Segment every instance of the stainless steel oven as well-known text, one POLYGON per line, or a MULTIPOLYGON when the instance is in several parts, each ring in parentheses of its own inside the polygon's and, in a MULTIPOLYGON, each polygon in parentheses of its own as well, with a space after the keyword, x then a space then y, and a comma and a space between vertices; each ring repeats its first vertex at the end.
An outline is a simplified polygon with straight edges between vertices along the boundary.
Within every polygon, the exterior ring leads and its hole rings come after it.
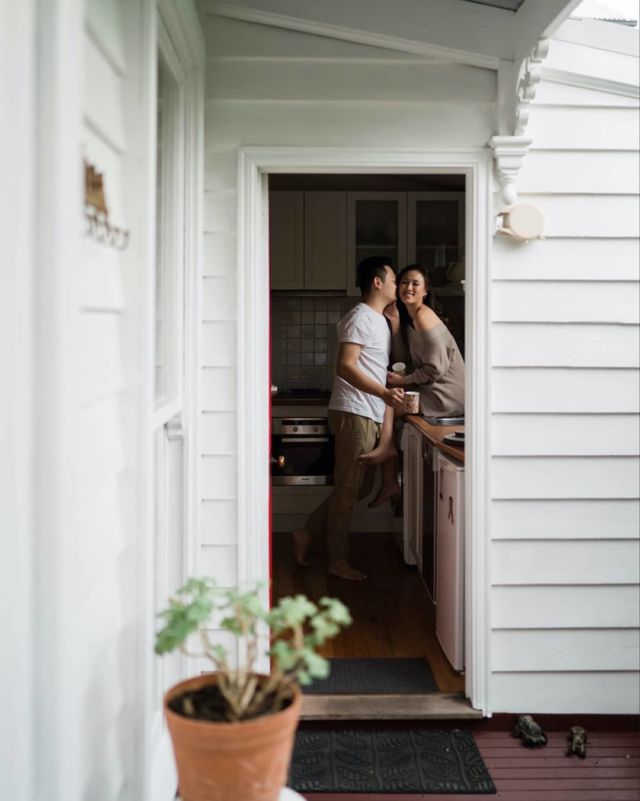
POLYGON ((271 472, 273 485, 324 485, 333 484, 333 470, 334 454, 333 439, 330 433, 327 418, 306 417, 274 418, 272 422, 272 457, 271 472))

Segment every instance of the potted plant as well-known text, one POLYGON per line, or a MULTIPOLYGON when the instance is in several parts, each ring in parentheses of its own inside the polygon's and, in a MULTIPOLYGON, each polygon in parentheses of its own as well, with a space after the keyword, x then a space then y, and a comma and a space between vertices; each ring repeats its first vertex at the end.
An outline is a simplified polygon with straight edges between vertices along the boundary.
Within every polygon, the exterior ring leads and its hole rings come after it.
POLYGON ((170 600, 169 606, 159 614, 165 623, 156 636, 155 652, 161 655, 178 649, 191 656, 204 656, 212 663, 213 671, 178 683, 165 694, 164 707, 175 754, 182 801, 275 801, 286 780, 301 703, 300 685, 328 675, 330 663, 317 653, 317 648, 352 622, 347 608, 337 599, 321 598, 317 605, 302 595, 284 598, 268 611, 261 602, 259 588, 246 592, 218 588, 213 579, 192 577, 170 600), (206 627, 214 618, 216 627, 236 635, 241 641, 242 666, 232 667, 224 648, 211 642, 206 627), (267 651, 271 658, 271 671, 260 675, 255 669, 261 641, 267 631, 270 635, 267 651), (193 638, 199 643, 198 653, 193 650, 193 638))

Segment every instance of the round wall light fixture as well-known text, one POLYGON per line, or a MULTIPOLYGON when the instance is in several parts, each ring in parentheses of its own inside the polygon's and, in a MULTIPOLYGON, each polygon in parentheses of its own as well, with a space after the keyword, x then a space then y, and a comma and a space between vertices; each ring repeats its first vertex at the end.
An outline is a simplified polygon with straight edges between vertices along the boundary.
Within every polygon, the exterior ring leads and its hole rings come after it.
POLYGON ((541 211, 531 204, 518 203, 499 212, 497 216, 497 232, 522 242, 528 242, 532 240, 544 238, 543 234, 544 224, 544 217, 541 211))

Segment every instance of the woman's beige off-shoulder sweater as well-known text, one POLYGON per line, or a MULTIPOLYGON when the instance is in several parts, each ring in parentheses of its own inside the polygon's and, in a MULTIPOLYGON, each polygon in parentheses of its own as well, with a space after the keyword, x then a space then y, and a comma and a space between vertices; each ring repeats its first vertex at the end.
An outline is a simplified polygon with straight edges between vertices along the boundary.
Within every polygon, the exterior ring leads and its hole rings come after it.
POLYGON ((407 366, 407 385, 414 385, 420 393, 420 409, 423 415, 430 416, 456 415, 464 413, 464 362, 455 340, 444 323, 440 322, 431 329, 424 331, 417 331, 411 326, 407 327, 408 354, 401 333, 393 334, 392 351, 392 361, 411 362, 407 366))

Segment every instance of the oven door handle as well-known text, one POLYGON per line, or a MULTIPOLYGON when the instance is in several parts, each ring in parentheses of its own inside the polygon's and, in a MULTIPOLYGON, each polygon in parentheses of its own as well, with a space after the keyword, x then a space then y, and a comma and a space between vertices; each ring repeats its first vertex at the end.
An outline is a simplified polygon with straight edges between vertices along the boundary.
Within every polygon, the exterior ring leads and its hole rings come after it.
POLYGON ((314 443, 327 443, 330 441, 328 437, 280 437, 279 442, 283 444, 314 443))

